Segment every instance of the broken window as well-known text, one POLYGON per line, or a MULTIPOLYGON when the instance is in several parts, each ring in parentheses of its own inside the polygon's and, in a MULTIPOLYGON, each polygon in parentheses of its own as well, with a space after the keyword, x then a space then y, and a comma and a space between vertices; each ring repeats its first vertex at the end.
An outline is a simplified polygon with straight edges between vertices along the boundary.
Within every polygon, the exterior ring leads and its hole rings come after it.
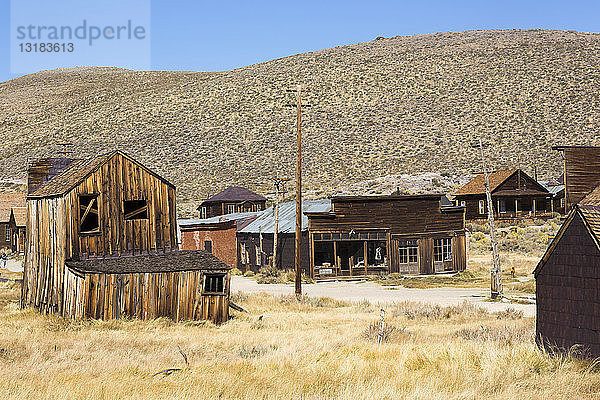
POLYGON ((203 293, 224 294, 224 282, 225 274, 206 274, 205 277, 204 284, 203 293))
POLYGON ((399 262, 404 264, 409 263, 418 263, 418 240, 414 239, 407 240, 399 240, 399 262))
POLYGON ((124 220, 148 219, 147 202, 146 200, 124 200, 124 220))
POLYGON ((434 239, 434 261, 438 262, 447 261, 452 261, 452 255, 451 238, 444 238, 440 239, 434 239))
POLYGON ((99 221, 99 216, 98 195, 91 194, 79 195, 79 225, 81 234, 92 234, 100 232, 99 221))

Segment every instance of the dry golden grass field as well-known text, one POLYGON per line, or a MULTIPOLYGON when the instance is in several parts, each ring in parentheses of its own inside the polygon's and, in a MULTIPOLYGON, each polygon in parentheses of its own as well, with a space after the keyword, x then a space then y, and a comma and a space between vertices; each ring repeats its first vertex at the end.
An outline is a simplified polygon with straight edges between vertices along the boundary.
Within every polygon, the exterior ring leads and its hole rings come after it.
POLYGON ((386 308, 385 342, 380 346, 376 342, 379 307, 365 302, 353 304, 327 299, 303 299, 299 302, 293 297, 235 294, 233 300, 249 310, 249 314, 234 312, 233 319, 219 327, 206 323, 176 323, 163 319, 147 322, 132 320, 110 321, 73 321, 18 309, 18 285, 5 281, 0 292, 0 398, 15 399, 47 398, 54 399, 177 399, 182 398, 301 399, 551 399, 598 398, 600 394, 600 373, 595 363, 566 356, 551 356, 537 349, 534 343, 534 320, 512 312, 491 314, 468 305, 447 308, 402 302, 386 308), (153 374, 168 368, 183 368, 167 376, 153 374), (178 345, 189 358, 188 368, 179 352, 178 345))

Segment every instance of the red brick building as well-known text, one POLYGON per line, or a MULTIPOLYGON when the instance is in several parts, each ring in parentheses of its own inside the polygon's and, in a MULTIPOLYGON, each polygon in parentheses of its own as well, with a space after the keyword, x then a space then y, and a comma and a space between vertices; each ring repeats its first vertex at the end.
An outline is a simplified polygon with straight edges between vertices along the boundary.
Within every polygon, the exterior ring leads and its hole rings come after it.
POLYGON ((230 267, 236 267, 238 263, 237 240, 236 235, 238 230, 243 228, 251 222, 257 217, 258 213, 236 213, 205 219, 180 219, 178 222, 181 235, 181 250, 205 250, 211 253, 230 267))

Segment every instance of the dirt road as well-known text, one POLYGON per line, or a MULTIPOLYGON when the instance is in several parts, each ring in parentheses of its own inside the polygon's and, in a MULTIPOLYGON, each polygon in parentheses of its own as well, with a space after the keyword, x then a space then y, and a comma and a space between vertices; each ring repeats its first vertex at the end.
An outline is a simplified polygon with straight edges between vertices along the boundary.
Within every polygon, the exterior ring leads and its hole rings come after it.
MULTIPOLYGON (((365 299, 372 303, 388 303, 404 301, 412 301, 435 304, 442 306, 456 305, 466 301, 473 303, 492 312, 505 310, 510 307, 523 312, 524 316, 531 317, 535 316, 535 304, 516 304, 484 301, 489 297, 489 292, 478 289, 446 288, 424 289, 410 289, 397 286, 387 287, 370 282, 320 282, 322 283, 303 284, 303 293, 308 296, 315 297, 330 297, 336 299, 357 302, 365 299)), ((260 293, 266 293, 275 295, 294 294, 294 284, 258 284, 254 279, 238 276, 233 276, 231 282, 231 292, 260 293)))

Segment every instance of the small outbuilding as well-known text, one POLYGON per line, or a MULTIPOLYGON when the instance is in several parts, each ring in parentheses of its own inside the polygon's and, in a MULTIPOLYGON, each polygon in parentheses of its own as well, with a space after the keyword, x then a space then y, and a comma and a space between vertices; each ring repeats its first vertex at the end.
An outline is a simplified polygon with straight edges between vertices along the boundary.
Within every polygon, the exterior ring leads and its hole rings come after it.
POLYGON ((26 193, 22 192, 8 192, 4 193, 0 193, 0 249, 12 249, 13 235, 10 222, 12 209, 15 207, 24 207, 25 203, 26 193))
POLYGON ((176 201, 175 186, 121 151, 113 151, 90 159, 74 161, 55 176, 43 176, 51 168, 40 168, 34 163, 35 182, 40 182, 27 198, 27 230, 21 307, 34 307, 43 313, 55 313, 66 317, 106 319, 128 317, 147 319, 161 317, 167 317, 175 320, 190 319, 205 319, 220 323, 228 320, 230 267, 205 250, 179 251, 177 240, 176 201))

